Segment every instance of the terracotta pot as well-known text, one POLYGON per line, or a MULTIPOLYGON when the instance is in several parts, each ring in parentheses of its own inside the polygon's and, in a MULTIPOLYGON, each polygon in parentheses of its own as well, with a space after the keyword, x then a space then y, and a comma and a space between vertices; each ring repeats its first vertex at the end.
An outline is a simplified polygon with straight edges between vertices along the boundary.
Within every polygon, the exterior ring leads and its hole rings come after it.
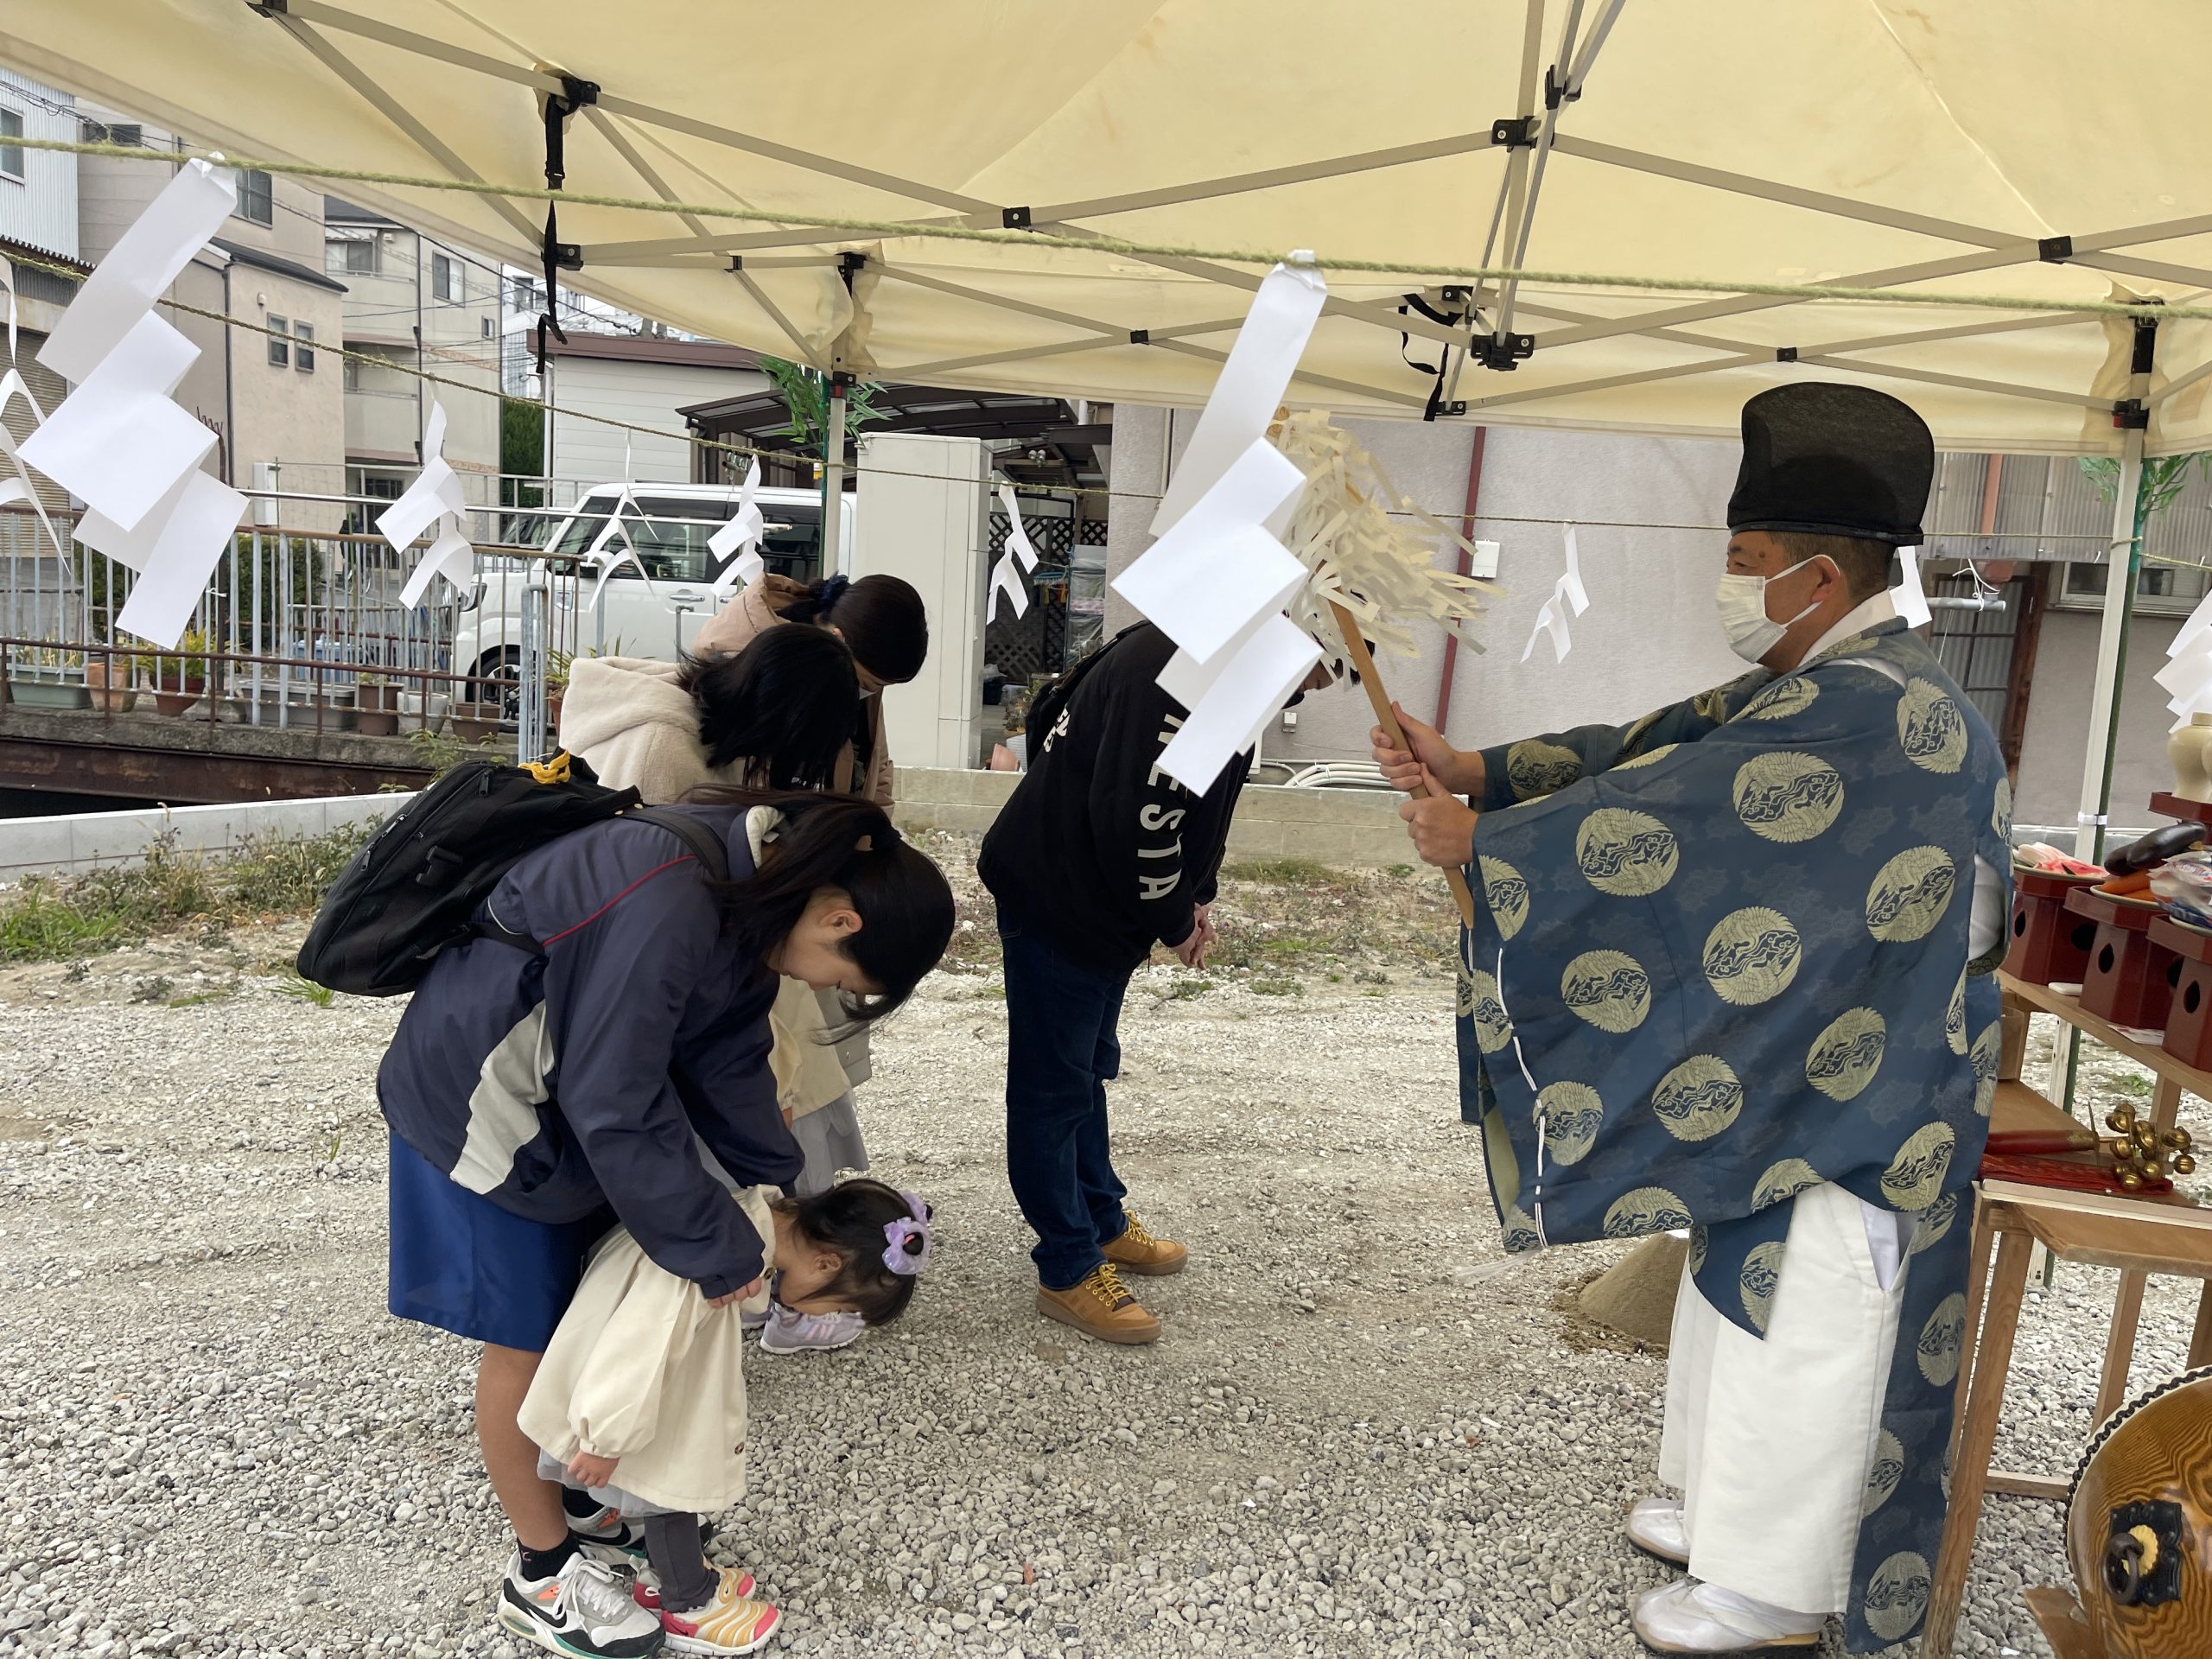
POLYGON ((189 685, 187 690, 181 691, 155 690, 155 702, 157 711, 166 716, 181 716, 201 700, 202 688, 189 685))
POLYGON ((363 712, 385 711, 395 713, 399 712, 399 687, 391 683, 378 684, 361 683, 354 688, 355 706, 363 712))
POLYGON ((464 742, 477 743, 491 738, 498 730, 502 705, 495 702, 480 703, 464 700, 454 702, 450 724, 455 735, 464 742))
POLYGON ((137 692, 127 684, 129 668, 126 662, 120 677, 127 683, 111 688, 108 683, 110 665, 104 660, 92 660, 86 664, 86 683, 94 709, 110 712, 129 712, 135 705, 137 692))
POLYGON ((399 716, 396 711, 363 709, 356 715, 356 728, 360 734, 386 737, 396 735, 398 730, 399 716))

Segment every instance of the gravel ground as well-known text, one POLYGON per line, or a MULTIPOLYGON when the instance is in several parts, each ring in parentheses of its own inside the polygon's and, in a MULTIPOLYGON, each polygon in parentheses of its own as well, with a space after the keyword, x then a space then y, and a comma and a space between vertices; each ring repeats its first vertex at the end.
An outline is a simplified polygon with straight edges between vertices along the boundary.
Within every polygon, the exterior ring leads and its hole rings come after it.
MULTIPOLYGON (((883 1174, 939 1206, 938 1262, 906 1321, 841 1354, 758 1362, 750 1373, 753 1491, 719 1535, 788 1611, 783 1648, 825 1656, 1461 1655, 1581 1659, 1637 1654, 1624 1604, 1663 1573, 1620 1540, 1619 1513, 1649 1486, 1665 1362, 1595 1342, 1554 1304, 1613 1253, 1592 1247, 1506 1261, 1486 1205, 1476 1140, 1455 1121, 1448 977, 1399 964, 1385 987, 1308 976, 1295 995, 1225 982, 1197 996, 1154 969, 1129 998, 1116 1147, 1144 1216, 1192 1248, 1192 1272, 1143 1288, 1169 1333, 1154 1350, 1105 1350, 1039 1319, 999 1150, 1002 1001, 988 975, 938 976, 879 1042, 862 1109, 883 1174)), ((473 1450, 468 1347, 383 1312, 385 1144, 372 1082, 397 1006, 297 998, 271 972, 298 932, 278 925, 0 973, 0 1655, 512 1654, 487 1614, 503 1533, 473 1450)), ((2067 1269, 2025 1313, 1999 1458, 2006 1466, 2068 1470, 2089 1425, 2110 1275, 2067 1269)), ((2065 1578, 2056 1505, 1997 1498, 1987 1508, 1961 1651, 2044 1654, 2018 1591, 2065 1578)), ((2194 1303, 2183 1287, 2153 1281, 2138 1377, 2178 1368, 2194 1303)))

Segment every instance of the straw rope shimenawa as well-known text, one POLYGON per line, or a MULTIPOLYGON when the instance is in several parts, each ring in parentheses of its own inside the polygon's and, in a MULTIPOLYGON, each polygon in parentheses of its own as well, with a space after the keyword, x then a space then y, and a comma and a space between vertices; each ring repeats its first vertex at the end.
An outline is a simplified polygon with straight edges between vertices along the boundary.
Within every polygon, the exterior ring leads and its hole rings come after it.
POLYGON ((1516 282, 1528 284, 1764 296, 1831 302, 1911 305, 2148 318, 2212 320, 2212 307, 1958 293, 1920 289, 1887 289, 1550 270, 1510 266, 1469 266, 1348 256, 1146 242, 1098 233, 1071 237, 1048 232, 816 214, 775 213, 717 204, 690 203, 355 168, 190 149, 169 149, 24 137, 10 138, 10 147, 174 164, 188 159, 278 175, 760 224, 780 227, 842 230, 873 236, 1052 247, 1074 252, 1148 256, 1261 265, 1294 261, 1330 271, 1438 277, 1456 282, 1516 282))

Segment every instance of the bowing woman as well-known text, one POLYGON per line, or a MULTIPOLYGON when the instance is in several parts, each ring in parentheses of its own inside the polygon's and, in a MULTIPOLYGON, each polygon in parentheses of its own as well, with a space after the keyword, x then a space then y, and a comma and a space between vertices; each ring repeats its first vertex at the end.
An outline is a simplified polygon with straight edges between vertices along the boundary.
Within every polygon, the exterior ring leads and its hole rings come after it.
POLYGON ((744 1295, 762 1275, 763 1243, 730 1194, 733 1187, 789 1182, 802 1165, 769 1069, 769 1008, 782 976, 836 996, 847 1019, 866 1025, 899 1007, 941 956, 953 929, 953 897, 937 866, 900 839, 880 809, 848 796, 715 791, 684 807, 724 842, 729 879, 711 880, 682 837, 654 823, 620 818, 565 836, 522 858, 486 901, 489 918, 539 950, 485 935, 442 953, 411 1000, 378 1074, 379 1101, 391 1128, 391 1310, 482 1344, 474 1402, 483 1463, 516 1537, 499 1594, 544 1628, 541 1645, 574 1655, 641 1655, 658 1647, 660 1626, 631 1599, 627 1585, 570 1535, 558 1484, 538 1478, 536 1453, 516 1415, 597 1232, 619 1219, 656 1263, 717 1306, 744 1295))

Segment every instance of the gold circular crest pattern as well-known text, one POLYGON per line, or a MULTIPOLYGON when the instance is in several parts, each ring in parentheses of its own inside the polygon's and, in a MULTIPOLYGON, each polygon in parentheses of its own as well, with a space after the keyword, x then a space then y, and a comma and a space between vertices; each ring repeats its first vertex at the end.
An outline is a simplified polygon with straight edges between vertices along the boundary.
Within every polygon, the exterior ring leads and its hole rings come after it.
POLYGON ((1943 918, 1957 885, 1956 871, 1948 855, 1937 846, 1922 845, 1895 855, 1878 871, 1866 899, 1866 923, 1876 939, 1894 943, 1913 943, 1926 937, 1943 918))
POLYGON ((2000 1020, 1991 1022, 1974 1040, 1971 1051, 1971 1063, 1976 1080, 1974 1109, 1979 1116, 1987 1117, 1991 1112, 1997 1087, 2002 1037, 2000 1020))
POLYGON ((1715 925, 1704 944, 1702 969, 1714 992, 1726 1002, 1743 1007, 1758 1006, 1781 994, 1793 982, 1802 958, 1802 942, 1796 929, 1783 914, 1769 908, 1752 906, 1733 911, 1715 925))
POLYGON ((1582 874, 1597 890, 1616 897, 1640 897, 1660 891, 1672 879, 1679 865, 1679 847, 1674 833, 1657 819, 1644 813, 1621 808, 1600 808, 1591 812, 1582 822, 1576 837, 1576 857, 1582 874))
POLYGON ((1691 1229, 1688 1257, 1688 1270, 1693 1276, 1702 1271, 1707 1260, 1709 1241, 1707 1229, 1701 1224, 1694 1224, 1691 1229))
POLYGON ((1818 687, 1808 677, 1794 677, 1780 681, 1759 693, 1744 709, 1737 718, 1760 721, 1776 720, 1795 716, 1811 706, 1819 696, 1818 687))
POLYGON ((1531 739, 1514 743, 1507 752, 1507 779, 1516 798, 1524 801, 1548 795, 1577 781, 1582 774, 1581 759, 1571 749, 1531 739))
POLYGON ((1993 832, 2000 842, 2010 842, 2014 795, 2008 778, 2000 774, 1996 783, 1991 826, 1993 832))
POLYGON ((1814 1088, 1840 1103, 1852 1100, 1870 1084, 1881 1063, 1886 1042, 1886 1023, 1876 1011, 1861 1007, 1847 1011, 1823 1030, 1808 1052, 1806 1078, 1814 1088))
POLYGON ((1529 888, 1526 880, 1514 865, 1504 860, 1484 855, 1478 861, 1484 887, 1485 901, 1502 942, 1510 942, 1527 921, 1529 910, 1529 888))
POLYGON ((1674 1192, 1657 1186, 1644 1186, 1625 1192, 1607 1209, 1602 1230, 1608 1237, 1631 1237, 1689 1226, 1693 1220, 1681 1201, 1674 1192))
POLYGON ((1953 1293, 1937 1306, 1923 1325, 1916 1342, 1917 1365, 1926 1380, 1937 1388, 1948 1387, 1955 1379, 1961 1364, 1964 1336, 1966 1300, 1962 1293, 1953 1293))
POLYGON ((1678 1140, 1693 1142, 1706 1141, 1730 1128, 1740 1116, 1745 1092, 1736 1073, 1719 1057, 1697 1054, 1675 1067, 1656 1084, 1650 1101, 1654 1111, 1668 1131, 1678 1140))
POLYGON ((1925 1209, 1939 1197, 1956 1149, 1956 1135, 1948 1124, 1938 1122, 1923 1124, 1908 1137, 1880 1178, 1883 1191, 1897 1210, 1910 1211, 1925 1209))
POLYGON ((1502 1229, 1503 1247, 1509 1254, 1516 1254, 1538 1249, 1541 1243, 1541 1234, 1533 1218, 1517 1205, 1510 1205, 1506 1210, 1502 1229))
POLYGON ((1602 950, 1586 952, 1570 961, 1562 976, 1560 992, 1563 1002, 1573 1013, 1599 1029, 1618 1035, 1638 1028, 1649 1014, 1651 997, 1650 981, 1639 963, 1622 951, 1602 950))
POLYGON ((1964 716, 1956 702, 1939 684, 1916 677, 1909 681, 1898 703, 1896 718, 1899 739, 1904 753, 1914 764, 1929 772, 1947 775, 1957 773, 1967 752, 1967 732, 1964 716))
POLYGON ((1961 1196, 1956 1192, 1942 1195, 1921 1212, 1919 1223, 1905 1251, 1908 1256, 1916 1255, 1942 1240, 1948 1233, 1956 1217, 1961 1204, 1961 1196))
POLYGON ((1537 1093, 1536 1103, 1547 1154, 1561 1164, 1572 1165, 1580 1161, 1589 1151, 1602 1124, 1605 1109, 1596 1089, 1577 1082, 1558 1082, 1546 1086, 1537 1093))
POLYGON ((1873 1514, 1893 1496, 1902 1479, 1905 1465, 1903 1445, 1893 1433, 1885 1428, 1879 1433, 1875 1456, 1870 1469, 1862 1506, 1862 1516, 1873 1514))
POLYGON ((1915 1552, 1904 1551, 1886 1558, 1871 1575, 1863 1612, 1870 1629, 1886 1643, 1904 1641, 1924 1616, 1929 1598, 1932 1580, 1927 1560, 1915 1552))
POLYGON ((1822 1178, 1810 1163, 1800 1158, 1783 1159, 1770 1166, 1759 1177, 1755 1185, 1752 1201, 1753 1211, 1766 1208, 1821 1182, 1822 1178))
POLYGON ((1617 772, 1628 771, 1651 766, 1672 753, 1681 746, 1678 743, 1668 743, 1658 747, 1646 753, 1630 757, 1618 763, 1611 770, 1617 772))
POLYGON ((1945 1026, 1947 1044, 1955 1054, 1964 1056, 1967 1052, 1966 1032, 1966 973, 1962 969, 1947 1008, 1945 1026))
POLYGON ((1467 1014, 1473 1025, 1478 1047, 1484 1054, 1494 1054, 1503 1050, 1510 1041, 1513 1034, 1496 978, 1486 970, 1476 969, 1468 973, 1467 1014))
POLYGON ((1785 1244, 1783 1240, 1770 1240, 1757 1246, 1747 1254, 1739 1273, 1738 1294, 1746 1316, 1758 1331, 1765 1332, 1770 1319, 1773 1301, 1780 1282, 1785 1244))
POLYGON ((1736 772, 1732 792, 1737 816, 1745 827, 1768 841, 1786 844, 1803 842, 1818 837, 1834 824, 1841 810, 1845 794, 1842 777, 1834 767, 1809 754, 1783 751, 1760 753, 1745 761, 1736 772))

